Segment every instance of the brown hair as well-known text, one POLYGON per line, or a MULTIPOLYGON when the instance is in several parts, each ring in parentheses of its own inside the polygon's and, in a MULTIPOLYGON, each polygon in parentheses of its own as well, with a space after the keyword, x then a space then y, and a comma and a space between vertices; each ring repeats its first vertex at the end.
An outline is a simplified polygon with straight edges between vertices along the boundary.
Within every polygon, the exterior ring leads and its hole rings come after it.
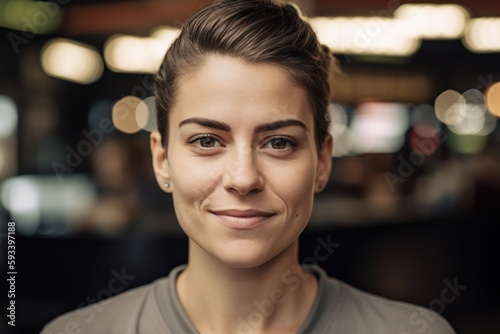
POLYGON ((314 114, 314 122, 317 148, 320 148, 328 132, 329 120, 327 109, 330 92, 330 77, 336 65, 335 60, 327 48, 318 42, 316 35, 310 25, 302 19, 299 9, 291 4, 282 4, 269 0, 225 0, 207 6, 188 19, 184 24, 179 35, 167 52, 155 80, 154 89, 156 100, 158 130, 162 136, 162 141, 165 146, 168 139, 168 112, 174 103, 180 77, 198 68, 208 56, 215 55, 229 56, 245 60, 251 63, 272 63, 283 67, 291 74, 291 78, 306 91, 314 114))

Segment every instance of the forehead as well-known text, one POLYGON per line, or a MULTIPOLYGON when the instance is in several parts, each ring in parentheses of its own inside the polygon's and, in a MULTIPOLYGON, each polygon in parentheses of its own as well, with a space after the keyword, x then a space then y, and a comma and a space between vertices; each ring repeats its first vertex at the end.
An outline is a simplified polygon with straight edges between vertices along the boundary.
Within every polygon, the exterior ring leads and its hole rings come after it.
POLYGON ((294 82, 289 72, 281 66, 270 63, 253 63, 227 56, 213 56, 208 58, 196 69, 181 77, 178 82, 178 89, 174 104, 171 109, 171 119, 175 122, 174 118, 190 117, 194 116, 213 117, 238 116, 241 120, 250 116, 264 118, 271 121, 285 116, 298 118, 308 124, 312 122, 313 117, 306 91, 294 82))

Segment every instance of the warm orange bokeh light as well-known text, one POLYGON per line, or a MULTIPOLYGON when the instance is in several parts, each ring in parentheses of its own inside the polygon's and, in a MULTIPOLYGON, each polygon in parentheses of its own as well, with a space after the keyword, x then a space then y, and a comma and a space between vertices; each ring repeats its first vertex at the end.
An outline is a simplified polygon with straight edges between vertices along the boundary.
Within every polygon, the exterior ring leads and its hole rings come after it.
POLYGON ((497 117, 500 117, 500 82, 497 82, 489 87, 486 92, 486 102, 488 111, 492 114, 497 117))

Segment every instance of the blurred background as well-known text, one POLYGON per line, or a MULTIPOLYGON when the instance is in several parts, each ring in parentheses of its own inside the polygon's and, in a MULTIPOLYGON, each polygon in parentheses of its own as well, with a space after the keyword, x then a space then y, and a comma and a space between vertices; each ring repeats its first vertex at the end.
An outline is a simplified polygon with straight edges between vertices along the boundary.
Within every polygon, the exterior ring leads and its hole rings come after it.
MULTIPOLYGON (((367 291, 431 308, 446 317, 459 333, 500 333, 499 289, 494 268, 500 263, 497 236, 500 208, 500 2, 492 0, 434 1, 427 3, 393 0, 371 0, 345 1, 313 0, 297 2, 324 44, 332 48, 342 70, 334 80, 330 109, 335 147, 332 176, 326 190, 317 196, 311 223, 302 237, 301 259, 311 259, 319 238, 341 244, 327 260, 317 261, 330 274, 367 291)), ((54 0, 50 1, 0 0, 0 202, 2 297, 7 293, 7 222, 16 222, 16 327, 8 326, 4 316, 1 325, 2 333, 38 333, 43 325, 59 314, 113 295, 108 284, 118 271, 134 277, 122 287, 127 290, 166 275, 173 266, 186 262, 187 241, 176 222, 171 197, 158 190, 150 165, 149 134, 155 127, 152 90, 153 75, 184 20, 210 1, 151 0, 135 1, 54 0)), ((3 311, 10 301, 2 298, 3 311)))

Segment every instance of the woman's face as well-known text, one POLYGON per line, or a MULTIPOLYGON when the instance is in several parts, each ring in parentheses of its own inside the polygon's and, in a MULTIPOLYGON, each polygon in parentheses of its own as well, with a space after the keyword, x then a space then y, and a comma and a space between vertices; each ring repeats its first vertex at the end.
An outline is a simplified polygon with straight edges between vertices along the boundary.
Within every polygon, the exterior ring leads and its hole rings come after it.
POLYGON ((167 149, 162 148, 159 132, 153 132, 151 139, 154 169, 160 186, 166 191, 172 192, 175 210, 180 225, 196 247, 233 267, 255 267, 268 261, 295 243, 309 220, 313 204, 313 195, 327 182, 330 172, 332 141, 329 135, 319 153, 316 146, 312 112, 308 103, 306 92, 294 83, 285 69, 273 64, 253 64, 230 57, 215 56, 210 58, 198 69, 180 78, 178 95, 169 115, 169 135, 167 149), (168 182, 172 185, 166 190, 163 183, 168 182))

